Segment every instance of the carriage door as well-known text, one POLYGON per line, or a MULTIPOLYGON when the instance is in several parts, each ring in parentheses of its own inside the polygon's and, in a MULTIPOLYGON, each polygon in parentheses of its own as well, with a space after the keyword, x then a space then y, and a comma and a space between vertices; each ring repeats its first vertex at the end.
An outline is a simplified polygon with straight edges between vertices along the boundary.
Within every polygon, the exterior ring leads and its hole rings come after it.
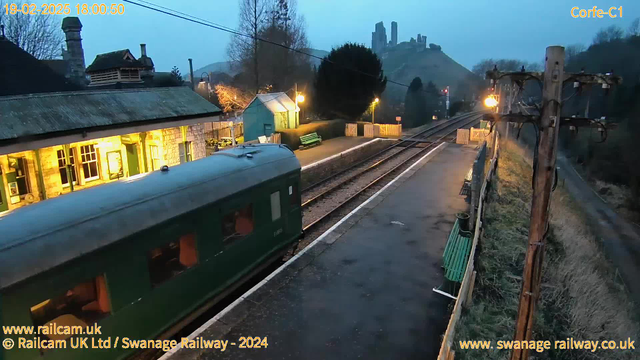
POLYGON ((2 173, 1 168, 0 171, 0 212, 2 212, 8 210, 8 206, 7 199, 5 191, 2 173))
POLYGON ((139 167, 138 158, 137 146, 134 144, 125 144, 127 155, 127 160, 129 172, 129 176, 131 176, 136 175, 140 173, 139 167))

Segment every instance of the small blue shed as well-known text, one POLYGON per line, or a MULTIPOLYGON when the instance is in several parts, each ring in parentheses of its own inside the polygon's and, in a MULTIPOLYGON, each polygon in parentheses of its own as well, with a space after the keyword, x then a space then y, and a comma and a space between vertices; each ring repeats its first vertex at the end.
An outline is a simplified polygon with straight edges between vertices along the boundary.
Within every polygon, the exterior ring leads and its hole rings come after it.
POLYGON ((243 113, 244 131, 244 141, 257 140, 259 136, 270 136, 275 132, 285 129, 295 129, 297 124, 296 117, 299 110, 291 99, 283 92, 276 93, 259 94, 248 104, 243 113))

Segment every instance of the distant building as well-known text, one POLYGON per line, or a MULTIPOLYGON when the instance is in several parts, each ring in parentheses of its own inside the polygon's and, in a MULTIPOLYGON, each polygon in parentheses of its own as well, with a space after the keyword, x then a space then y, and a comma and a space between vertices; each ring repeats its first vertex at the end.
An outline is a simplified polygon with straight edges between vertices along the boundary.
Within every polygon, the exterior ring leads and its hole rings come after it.
POLYGON ((372 44, 371 48, 374 53, 379 54, 383 52, 386 48, 387 44, 387 39, 386 30, 382 22, 380 22, 375 25, 375 30, 372 34, 372 44))
POLYGON ((297 127, 296 118, 296 113, 300 111, 296 106, 294 101, 289 98, 283 91, 277 93, 259 94, 248 104, 243 113, 244 129, 244 140, 247 141, 257 140, 259 136, 270 136, 275 132, 285 129, 293 129, 297 127))
POLYGON ((390 45, 392 46, 396 46, 398 43, 398 35, 397 22, 393 21, 392 20, 391 27, 391 38, 390 45))
POLYGON ((372 34, 372 40, 371 47, 372 51, 384 59, 387 55, 386 52, 392 51, 413 49, 418 52, 427 49, 427 37, 417 33, 417 38, 412 38, 408 41, 398 43, 398 25, 396 21, 391 21, 391 39, 387 42, 386 30, 382 22, 377 23, 375 26, 375 30, 372 34))

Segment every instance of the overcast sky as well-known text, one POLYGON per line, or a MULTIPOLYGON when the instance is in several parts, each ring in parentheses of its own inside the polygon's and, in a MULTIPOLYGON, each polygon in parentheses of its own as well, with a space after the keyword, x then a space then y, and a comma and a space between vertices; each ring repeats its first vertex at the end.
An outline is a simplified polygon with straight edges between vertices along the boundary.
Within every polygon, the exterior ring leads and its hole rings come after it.
MULTIPOLYGON (((369 0, 298 0, 298 12, 306 17, 308 38, 313 48, 329 50, 348 41, 371 45, 371 33, 376 22, 383 20, 390 40, 390 21, 398 21, 399 41, 406 41, 420 33, 427 36, 427 42, 441 45, 445 53, 469 69, 480 60, 486 58, 517 58, 529 61, 542 61, 546 45, 589 44, 598 29, 615 24, 626 30, 632 21, 640 15, 640 0, 594 1, 570 0, 402 0, 389 1, 369 0), (607 11, 611 6, 623 7, 622 18, 573 19, 570 13, 572 7, 590 8, 595 5, 607 11)), ((210 63, 226 60, 226 49, 230 35, 221 31, 194 24, 124 2, 126 9, 125 15, 107 15, 79 16, 84 27, 82 34, 86 65, 90 64, 97 54, 127 48, 131 50, 136 57, 140 56, 139 43, 146 43, 148 55, 153 59, 157 71, 168 71, 176 64, 184 75, 188 72, 188 58, 193 58, 194 70, 210 63)), ((237 28, 239 0, 148 0, 153 3, 167 7, 229 27, 237 28)), ((77 1, 70 1, 74 12, 77 1)))

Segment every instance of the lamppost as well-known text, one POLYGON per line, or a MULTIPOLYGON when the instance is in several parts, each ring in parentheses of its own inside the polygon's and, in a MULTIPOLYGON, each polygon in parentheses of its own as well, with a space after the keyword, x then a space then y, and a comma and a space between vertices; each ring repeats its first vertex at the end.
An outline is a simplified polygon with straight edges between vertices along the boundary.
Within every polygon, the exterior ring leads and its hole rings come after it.
POLYGON ((372 124, 375 124, 375 107, 378 102, 379 104, 379 98, 376 97, 373 102, 372 105, 372 124))
POLYGON ((303 94, 298 92, 297 83, 295 83, 294 86, 295 109, 296 117, 295 126, 296 128, 300 125, 299 116, 300 118, 299 112, 300 114, 299 104, 304 102, 305 98, 303 94))
POLYGON ((209 102, 211 99, 211 98, 210 77, 208 73, 207 72, 203 72, 201 75, 200 84, 203 84, 203 89, 204 87, 207 92, 209 102), (204 76, 205 74, 207 78, 206 86, 205 88, 204 81, 204 76))

